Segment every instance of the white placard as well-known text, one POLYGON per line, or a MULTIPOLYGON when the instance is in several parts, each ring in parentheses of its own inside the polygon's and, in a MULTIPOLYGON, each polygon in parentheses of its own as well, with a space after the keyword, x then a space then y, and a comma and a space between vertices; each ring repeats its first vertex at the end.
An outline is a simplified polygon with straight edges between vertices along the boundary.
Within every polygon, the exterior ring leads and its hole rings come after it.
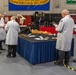
POLYGON ((8 17, 5 17, 5 22, 8 22, 8 17))

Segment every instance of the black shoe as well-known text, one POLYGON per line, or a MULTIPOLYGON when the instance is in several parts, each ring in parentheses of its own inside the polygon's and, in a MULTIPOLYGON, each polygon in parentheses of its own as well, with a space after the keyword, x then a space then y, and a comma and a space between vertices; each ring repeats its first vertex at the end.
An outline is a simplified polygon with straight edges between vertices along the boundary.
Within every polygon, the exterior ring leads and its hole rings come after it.
POLYGON ((74 60, 72 61, 76 63, 76 60, 74 60))
POLYGON ((7 54, 6 57, 11 58, 11 55, 7 54))
POLYGON ((0 48, 0 50, 4 50, 6 49, 0 48))
POLYGON ((55 61, 54 64, 60 66, 64 66, 64 64, 59 62, 60 61, 55 61))
POLYGON ((1 55, 1 51, 0 53, 1 55))
POLYGON ((16 55, 12 55, 12 57, 16 57, 16 55))
POLYGON ((67 66, 69 66, 69 63, 63 63, 67 66))
POLYGON ((69 66, 69 61, 64 61, 64 64, 67 66, 69 66))

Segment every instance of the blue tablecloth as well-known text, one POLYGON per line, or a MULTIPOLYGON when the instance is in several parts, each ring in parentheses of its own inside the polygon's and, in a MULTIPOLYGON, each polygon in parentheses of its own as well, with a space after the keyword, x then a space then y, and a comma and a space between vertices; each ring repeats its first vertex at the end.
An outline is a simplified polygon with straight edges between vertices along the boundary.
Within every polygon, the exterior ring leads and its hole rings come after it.
MULTIPOLYGON (((19 55, 20 55, 32 64, 36 64, 40 63, 49 62, 56 60, 58 57, 57 52, 58 54, 58 52, 55 47, 56 45, 56 40, 43 42, 44 41, 40 42, 31 42, 23 38, 19 37, 18 42, 17 51, 19 55)), ((71 49, 71 56, 75 55, 74 54, 74 40, 73 38, 71 49)))

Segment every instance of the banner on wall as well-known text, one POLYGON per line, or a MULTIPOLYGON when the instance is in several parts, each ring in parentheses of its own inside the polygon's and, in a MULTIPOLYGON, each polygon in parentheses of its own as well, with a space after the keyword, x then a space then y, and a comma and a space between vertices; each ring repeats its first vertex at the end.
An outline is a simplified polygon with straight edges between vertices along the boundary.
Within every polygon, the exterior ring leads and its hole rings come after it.
POLYGON ((19 11, 32 10, 50 10, 50 0, 8 0, 9 4, 9 11, 19 11))
POLYGON ((66 0, 66 4, 76 4, 76 0, 66 0))

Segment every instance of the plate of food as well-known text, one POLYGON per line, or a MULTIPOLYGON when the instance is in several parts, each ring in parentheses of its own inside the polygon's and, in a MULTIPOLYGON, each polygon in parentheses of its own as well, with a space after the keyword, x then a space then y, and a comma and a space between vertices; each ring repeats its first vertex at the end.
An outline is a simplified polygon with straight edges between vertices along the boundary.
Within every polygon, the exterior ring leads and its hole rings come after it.
POLYGON ((33 38, 36 40, 42 40, 39 38, 33 38))
POLYGON ((53 40, 56 40, 58 38, 56 37, 52 37, 53 40))
POLYGON ((35 37, 35 35, 31 35, 28 37, 35 37))

